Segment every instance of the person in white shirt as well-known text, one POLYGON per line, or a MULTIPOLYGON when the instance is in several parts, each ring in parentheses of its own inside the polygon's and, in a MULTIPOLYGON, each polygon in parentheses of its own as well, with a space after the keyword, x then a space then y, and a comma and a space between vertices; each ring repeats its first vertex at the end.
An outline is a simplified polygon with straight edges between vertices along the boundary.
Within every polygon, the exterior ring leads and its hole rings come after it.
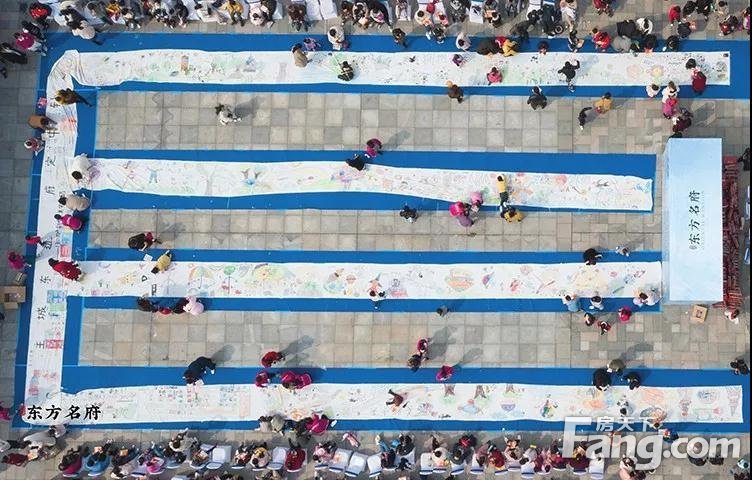
POLYGON ((78 182, 88 182, 90 179, 89 170, 91 167, 91 163, 86 153, 82 153, 74 157, 71 162, 70 167, 71 173, 71 177, 78 182))
POLYGON ((471 46, 471 41, 467 34, 463 31, 457 35, 456 40, 456 48, 465 52, 469 50, 471 46))

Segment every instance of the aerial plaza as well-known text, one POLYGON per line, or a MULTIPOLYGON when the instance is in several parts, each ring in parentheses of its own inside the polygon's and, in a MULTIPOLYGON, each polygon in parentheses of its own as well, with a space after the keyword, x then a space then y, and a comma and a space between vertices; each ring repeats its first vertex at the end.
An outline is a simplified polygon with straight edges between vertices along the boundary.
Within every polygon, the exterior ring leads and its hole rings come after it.
POLYGON ((3 48, 6 132, 4 136, 7 258, 2 315, 3 375, 0 478, 139 478, 168 479, 443 478, 749 479, 750 424, 749 343, 749 6, 709 0, 677 5, 612 2, 378 1, 305 1, 95 2, 32 3, 7 16, 19 30, 3 48))

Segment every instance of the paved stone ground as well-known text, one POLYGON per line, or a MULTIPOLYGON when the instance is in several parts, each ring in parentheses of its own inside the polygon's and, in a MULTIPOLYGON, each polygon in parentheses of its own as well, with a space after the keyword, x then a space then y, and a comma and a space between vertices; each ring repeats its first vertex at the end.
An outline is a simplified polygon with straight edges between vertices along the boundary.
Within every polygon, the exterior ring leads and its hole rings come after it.
MULTIPOLYGON (((638 364, 683 368, 724 366, 732 356, 749 351, 748 316, 739 327, 730 324, 715 311, 704 325, 690 324, 684 309, 674 307, 659 315, 637 315, 634 322, 603 337, 566 314, 452 314, 444 318, 423 314, 208 313, 198 318, 155 318, 132 311, 119 316, 116 330, 110 312, 86 311, 83 328, 82 363, 180 365, 197 354, 225 349, 227 365, 248 365, 256 362, 260 352, 304 338, 313 343, 296 357, 302 365, 401 365, 415 338, 430 334, 447 346, 444 353, 433 358, 476 365, 533 366, 598 366, 608 359, 625 353, 638 364), (235 331, 242 324, 242 341, 235 331)), ((373 135, 380 135, 391 149, 448 150, 619 152, 658 152, 668 132, 668 123, 660 117, 658 102, 631 99, 581 132, 573 130, 574 118, 588 99, 552 100, 546 111, 534 113, 526 109, 522 98, 470 97, 461 107, 438 98, 377 95, 197 94, 149 93, 105 94, 101 96, 97 148, 276 149, 310 148, 355 149, 373 135), (208 108, 218 99, 247 108, 253 119, 234 127, 218 129, 208 108)), ((483 219, 469 237, 441 212, 428 212, 412 227, 401 222, 393 212, 181 212, 161 211, 126 214, 116 211, 95 211, 92 217, 91 245, 121 246, 132 230, 155 230, 176 248, 341 249, 353 250, 580 250, 592 245, 613 246, 626 238, 638 248, 659 249, 661 241, 659 197, 654 215, 602 215, 532 214, 519 226, 502 225, 494 216, 483 219)), ((30 159, 20 142, 30 133, 25 122, 35 103, 36 59, 23 69, 12 68, 8 79, 0 81, 0 147, 6 154, 0 164, 0 212, 6 220, 0 226, 0 246, 4 251, 20 246, 26 226, 30 159)), ((749 103, 701 99, 690 103, 700 123, 688 136, 723 136, 725 154, 739 154, 749 138, 749 103)), ((12 312, 0 326, 0 402, 10 405, 18 319, 12 312)), ((127 443, 145 443, 170 436, 164 431, 75 431, 67 441, 95 443, 108 436, 127 443)), ((685 461, 669 460, 652 479, 723 479, 726 467, 696 469, 685 461)), ((617 13, 608 23, 648 14, 665 33, 666 1, 617 2, 617 13)), ((0 479, 49 479, 58 474, 54 461, 0 471, 0 479)), ((18 3, 0 0, 0 30, 7 39, 19 23, 18 3)), ((607 23, 589 5, 580 5, 582 33, 607 23)), ((258 437, 250 432, 204 432, 203 438, 234 443, 258 437)), ((693 38, 715 38, 718 26, 701 21, 693 38)), ((186 32, 224 32, 232 29, 214 24, 191 24, 186 32)), ((9 432, 5 424, 0 425, 0 438, 16 438, 21 432, 9 432)), ((281 20, 271 32, 288 32, 287 20, 281 20)), ((471 24, 468 33, 498 33, 471 24)), ((324 32, 328 22, 319 22, 311 31, 324 32)), ((9 280, 11 274, 1 265, 0 276, 9 280)), ((163 30, 157 26, 146 26, 141 32, 163 30)), ((741 2, 731 2, 733 11, 741 9, 741 2)), ((524 437, 544 445, 536 435, 524 437)), ((749 448, 749 436, 744 437, 745 453, 749 448)), ((235 32, 259 31, 237 27, 235 32)), ((512 20, 499 31, 507 33, 512 20)))

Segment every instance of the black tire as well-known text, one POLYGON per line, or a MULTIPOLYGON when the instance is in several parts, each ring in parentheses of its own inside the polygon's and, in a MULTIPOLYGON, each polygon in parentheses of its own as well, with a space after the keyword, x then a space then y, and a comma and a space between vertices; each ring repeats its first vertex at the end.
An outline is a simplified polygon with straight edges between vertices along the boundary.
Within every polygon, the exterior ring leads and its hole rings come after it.
POLYGON ((565 29, 565 27, 564 26, 560 24, 556 24, 554 28, 554 31, 555 35, 559 35, 563 33, 565 29))

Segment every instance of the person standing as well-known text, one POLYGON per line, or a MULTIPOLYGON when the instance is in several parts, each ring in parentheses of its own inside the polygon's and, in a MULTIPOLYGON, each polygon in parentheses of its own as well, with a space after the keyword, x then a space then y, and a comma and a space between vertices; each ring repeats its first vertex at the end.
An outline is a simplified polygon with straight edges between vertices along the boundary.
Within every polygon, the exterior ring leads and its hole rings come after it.
POLYGON ((449 380, 453 376, 454 372, 454 367, 447 365, 441 366, 436 375, 436 380, 439 382, 445 382, 449 380))
POLYGON ((328 30, 327 37, 332 46, 333 50, 338 51, 345 50, 349 47, 349 43, 346 39, 344 29, 340 25, 335 25, 328 30))
POLYGON ((367 158, 372 159, 378 155, 382 153, 382 149, 383 145, 381 141, 377 138, 371 138, 366 142, 365 149, 365 154, 367 158))
POLYGON ((188 367, 184 373, 183 378, 187 384, 194 384, 203 378, 204 375, 208 372, 214 375, 216 367, 216 364, 211 358, 200 356, 188 365, 188 367))
POLYGON ((547 105, 547 98, 542 92, 541 88, 537 86, 532 88, 532 92, 527 101, 527 104, 530 105, 533 110, 541 109, 545 109, 547 105))
POLYGON ((464 92, 462 88, 455 84, 451 81, 446 81, 447 90, 447 94, 450 99, 456 99, 459 105, 463 102, 464 98, 464 92))
POLYGON ((276 363, 284 361, 286 357, 285 357, 284 353, 275 351, 269 351, 264 354, 261 359, 261 365, 265 368, 271 368, 276 363))
POLYGON ((410 223, 414 223, 417 218, 418 218, 417 209, 412 208, 405 204, 399 214, 399 216, 403 218, 406 222, 410 223))
POLYGON ((575 60, 574 64, 568 61, 566 61, 564 65, 557 73, 563 75, 567 84, 567 88, 572 92, 575 90, 574 79, 576 75, 576 70, 580 69, 580 64, 579 60, 575 60))
POLYGON ((15 271, 24 271, 26 268, 31 266, 31 264, 27 262, 25 257, 18 253, 14 251, 10 251, 7 255, 8 264, 11 269, 15 271))
POLYGON ((743 358, 737 358, 729 364, 733 371, 734 375, 748 375, 750 372, 750 370, 743 358))
POLYGON ((584 45, 584 40, 577 37, 577 30, 572 30, 568 36, 568 40, 567 44, 570 52, 575 53, 579 51, 584 45))
POLYGON ((567 311, 574 313, 579 312, 581 309, 579 298, 575 295, 564 295, 561 299, 563 304, 567 307, 567 311))
POLYGON ((401 46, 405 49, 407 49, 406 35, 404 31, 402 29, 398 28, 394 28, 392 31, 393 39, 396 44, 401 46))
POLYGON ((694 92, 698 95, 703 94, 707 83, 707 79, 705 75, 699 68, 692 69, 691 78, 691 86, 694 92))
POLYGON ((659 86, 655 84, 651 84, 646 86, 646 91, 648 98, 655 98, 660 92, 660 86, 659 86))
POLYGON ((621 376, 626 366, 625 362, 620 358, 616 358, 608 362, 607 367, 607 372, 610 373, 616 374, 617 376, 621 376))
POLYGON ((591 296, 590 303, 591 301, 590 309, 599 310, 599 311, 603 311, 605 307, 604 306, 602 297, 601 297, 597 294, 592 297, 591 296))
POLYGON ((71 33, 75 36, 77 36, 83 39, 88 40, 98 45, 102 45, 104 43, 98 39, 98 33, 94 27, 89 24, 86 20, 79 20, 77 21, 69 22, 68 25, 71 29, 71 33))
POLYGON ((14 32, 15 47, 23 51, 37 52, 44 56, 47 52, 47 48, 44 40, 36 37, 32 34, 28 32, 14 32))
POLYGON ((606 52, 610 46, 611 42, 611 37, 607 32, 598 30, 597 28, 593 28, 591 32, 591 37, 597 51, 602 52, 606 52))

